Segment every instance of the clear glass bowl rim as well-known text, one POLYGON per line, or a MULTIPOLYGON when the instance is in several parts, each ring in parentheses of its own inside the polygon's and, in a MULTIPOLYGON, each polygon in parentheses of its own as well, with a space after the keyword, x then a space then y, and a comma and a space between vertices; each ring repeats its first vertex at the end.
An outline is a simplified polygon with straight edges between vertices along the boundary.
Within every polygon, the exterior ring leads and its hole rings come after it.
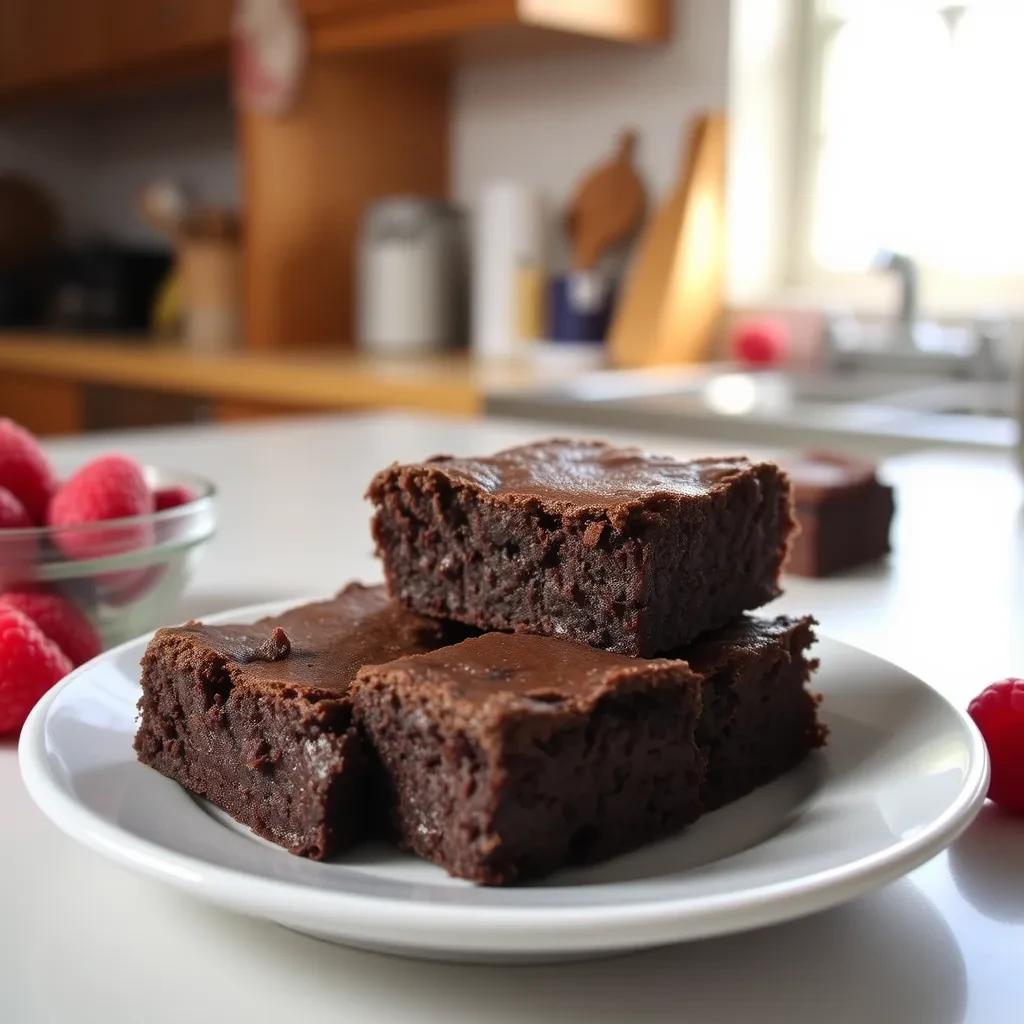
POLYGON ((146 477, 155 477, 165 486, 169 484, 181 484, 190 488, 196 493, 196 497, 180 505, 139 516, 124 517, 59 527, 45 526, 24 527, 4 529, 0 534, 0 540, 37 539, 52 537, 71 531, 76 535, 102 532, 127 526, 162 523, 189 516, 210 506, 217 496, 217 488, 211 481, 197 475, 183 471, 161 469, 151 466, 143 466, 146 477))

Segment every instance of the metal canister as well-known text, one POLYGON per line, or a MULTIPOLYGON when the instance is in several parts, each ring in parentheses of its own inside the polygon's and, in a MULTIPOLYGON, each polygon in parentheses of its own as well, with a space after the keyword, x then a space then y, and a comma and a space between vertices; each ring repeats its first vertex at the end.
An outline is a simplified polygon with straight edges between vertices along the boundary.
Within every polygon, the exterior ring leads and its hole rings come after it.
POLYGON ((416 354, 444 349, 462 341, 465 333, 465 278, 462 216, 456 207, 436 199, 398 195, 372 203, 364 215, 357 256, 357 280, 356 341, 360 348, 380 354, 416 354))

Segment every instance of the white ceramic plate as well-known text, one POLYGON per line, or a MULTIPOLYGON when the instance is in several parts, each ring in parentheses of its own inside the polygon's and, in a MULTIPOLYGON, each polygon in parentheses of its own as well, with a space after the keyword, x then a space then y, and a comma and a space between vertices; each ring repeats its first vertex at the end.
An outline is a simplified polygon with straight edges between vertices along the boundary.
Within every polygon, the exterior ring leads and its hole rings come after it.
MULTIPOLYGON (((879 658, 826 638, 816 648, 822 664, 815 685, 825 694, 824 716, 832 732, 829 746, 786 777, 703 819, 679 835, 598 866, 558 873, 544 884, 514 889, 486 889, 451 879, 441 869, 383 846, 362 846, 330 864, 297 858, 255 837, 134 758, 131 744, 139 689, 138 664, 148 637, 109 652, 73 673, 38 704, 21 734, 20 759, 25 784, 41 809, 69 835, 125 866, 168 883, 204 900, 338 942, 415 956, 482 961, 531 961, 600 955, 752 928, 826 908, 890 881, 932 857, 963 830, 983 803, 989 773, 984 746, 971 721, 921 681, 879 658)), ((230 612, 209 621, 247 621, 282 608, 276 605, 230 612)))

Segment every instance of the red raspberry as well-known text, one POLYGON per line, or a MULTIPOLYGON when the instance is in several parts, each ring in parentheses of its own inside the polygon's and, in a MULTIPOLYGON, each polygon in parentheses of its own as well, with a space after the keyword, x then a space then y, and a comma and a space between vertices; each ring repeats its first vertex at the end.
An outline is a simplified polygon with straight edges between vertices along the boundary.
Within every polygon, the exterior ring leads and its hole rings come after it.
POLYGON ((767 366, 782 362, 787 354, 788 346, 788 332, 785 324, 777 320, 767 319, 741 324, 734 331, 731 345, 733 358, 743 364, 757 366, 767 366))
MULTIPOLYGON (((134 460, 122 455, 108 455, 93 460, 80 469, 60 487, 49 505, 49 524, 57 528, 150 514, 154 507, 152 494, 146 483, 141 468, 134 460)), ((81 559, 101 557, 146 547, 154 541, 150 524, 130 524, 103 530, 62 530, 55 538, 62 551, 70 558, 81 559)))
POLYGON ((100 638, 90 622, 74 604, 57 594, 41 590, 19 589, 0 594, 0 608, 14 608, 33 620, 43 633, 60 648, 76 667, 99 654, 101 649, 100 638))
POLYGON ((30 577, 38 549, 36 536, 32 533, 24 534, 22 530, 33 527, 32 521, 21 502, 6 488, 0 486, 0 589, 30 577), (5 531, 19 531, 14 534, 5 531))
POLYGON ((180 506, 195 500, 195 494, 188 488, 183 485, 172 484, 155 489, 153 493, 155 510, 159 511, 180 506))
POLYGON ((46 691, 72 669, 71 662, 55 643, 48 638, 31 619, 13 608, 0 608, 0 736, 18 732, 32 707, 46 691))
POLYGON ((31 518, 23 505, 11 491, 0 485, 0 529, 29 528, 34 525, 31 518))
POLYGON ((45 523, 47 506, 56 486, 56 479, 47 458, 34 437, 10 419, 0 417, 0 485, 12 493, 19 501, 35 524, 45 523))
POLYGON ((1011 812, 1024 814, 1024 679, 1008 678, 989 686, 970 703, 968 711, 978 727, 988 748, 991 770, 991 776, 988 795, 997 805, 1011 812))

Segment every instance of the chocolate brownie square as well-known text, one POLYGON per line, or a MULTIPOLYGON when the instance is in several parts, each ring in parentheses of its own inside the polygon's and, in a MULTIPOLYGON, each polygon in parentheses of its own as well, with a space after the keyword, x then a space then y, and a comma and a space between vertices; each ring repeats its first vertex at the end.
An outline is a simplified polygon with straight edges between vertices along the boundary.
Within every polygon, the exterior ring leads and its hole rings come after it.
POLYGON ((693 738, 701 703, 701 682, 682 661, 642 661, 542 636, 492 633, 435 651, 363 668, 351 690, 357 720, 374 753, 380 797, 389 813, 391 831, 399 845, 441 865, 452 875, 497 886, 540 877, 564 865, 599 860, 675 831, 698 816, 703 760, 693 738))
POLYGON ((809 452, 787 462, 786 469, 792 481, 798 529, 786 567, 788 572, 806 577, 824 577, 882 559, 890 551, 889 536, 894 510, 893 489, 879 481, 873 464, 836 453, 809 452))
POLYGON ((374 505, 373 533, 391 592, 406 606, 421 613, 454 619, 485 630, 512 630, 555 636, 626 654, 648 656, 670 651, 775 597, 792 526, 788 480, 775 464, 734 457, 681 461, 595 441, 550 440, 502 451, 491 457, 462 459, 440 456, 421 463, 390 466, 375 476, 367 493, 374 505))
POLYGON ((702 711, 696 734, 707 764, 701 795, 706 810, 712 810, 747 793, 792 768, 812 750, 823 745, 828 731, 816 718, 820 698, 805 687, 818 662, 806 655, 814 641, 813 618, 780 617, 773 619, 744 617, 678 652, 703 679, 702 711))
POLYGON ((334 600, 309 604, 251 625, 203 626, 200 622, 157 631, 142 660, 142 694, 135 746, 139 759, 222 809, 260 835, 300 855, 321 860, 362 835, 366 753, 353 721, 347 689, 362 665, 428 650, 444 642, 441 625, 406 610, 388 598, 383 587, 350 584, 334 600))

